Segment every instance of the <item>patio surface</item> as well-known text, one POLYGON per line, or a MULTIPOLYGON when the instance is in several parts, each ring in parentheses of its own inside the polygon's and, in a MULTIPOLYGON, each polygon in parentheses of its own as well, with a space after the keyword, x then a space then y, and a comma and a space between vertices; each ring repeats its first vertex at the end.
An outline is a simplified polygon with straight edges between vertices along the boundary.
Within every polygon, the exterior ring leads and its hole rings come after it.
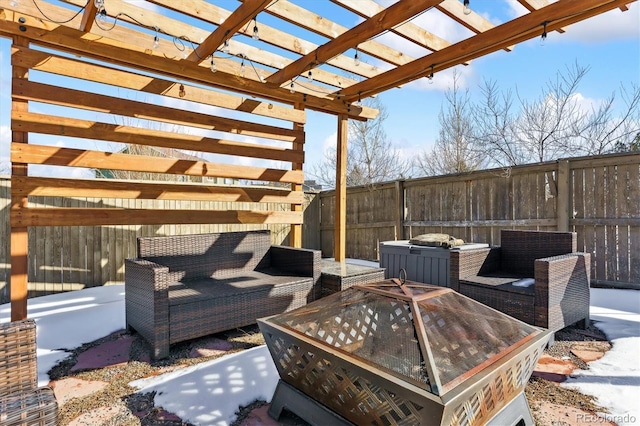
MULTIPOLYGON (((150 363, 145 344, 138 341, 138 336, 128 334, 123 330, 109 336, 102 342, 81 352, 63 369, 69 372, 62 378, 50 382, 63 411, 70 405, 94 398, 109 387, 109 381, 90 378, 94 376, 111 377, 126 375, 127 364, 150 363)), ((177 425, 187 424, 176 414, 154 405, 153 397, 127 398, 126 403, 87 410, 64 424, 75 425, 93 425, 117 422, 122 424, 134 421, 131 415, 139 419, 142 424, 154 424, 177 425)), ((599 334, 591 336, 597 340, 573 343, 571 351, 575 358, 553 356, 553 350, 543 356, 535 369, 534 376, 556 385, 564 381, 579 368, 578 364, 590 362, 601 358, 609 347, 607 342, 601 342, 599 334)), ((223 336, 213 336, 196 341, 191 347, 188 356, 195 360, 199 358, 209 359, 221 356, 220 361, 228 363, 221 370, 228 370, 234 359, 253 351, 253 357, 268 357, 268 352, 264 346, 257 346, 252 349, 233 354, 235 347, 223 336)), ((588 424, 578 419, 592 414, 571 405, 554 404, 541 399, 538 406, 533 406, 537 419, 551 425, 560 418, 567 425, 577 425, 588 424)), ((242 426, 307 425, 304 421, 287 412, 277 423, 267 415, 268 404, 261 404, 255 408, 249 407, 240 412, 240 419, 233 424, 242 426)), ((173 365, 173 360, 165 366, 159 366, 159 372, 199 375, 196 369, 189 373, 187 365, 173 365)), ((144 387, 139 393, 145 395, 145 382, 160 377, 154 372, 149 372, 149 378, 137 381, 144 387)), ((256 333, 255 329, 249 328, 243 331, 249 335, 256 333)), ((176 386, 171 380, 166 382, 165 386, 176 386)), ((210 424, 225 424, 217 421, 210 424)), ((614 423, 601 422, 606 425, 614 423)), ((164 391, 156 390, 158 394, 164 391)))
MULTIPOLYGON (((108 286, 30 300, 30 314, 38 323, 38 359, 41 384, 49 382, 49 369, 53 386, 63 414, 61 425, 107 424, 184 425, 183 419, 191 419, 195 424, 236 425, 305 425, 302 421, 289 414, 276 423, 266 413, 278 377, 257 327, 249 327, 172 346, 170 358, 161 362, 150 363, 147 344, 135 334, 131 335, 124 330, 123 286, 108 286)), ((538 423, 544 425, 563 424, 568 425, 615 424, 593 416, 598 407, 588 397, 567 388, 566 383, 572 383, 589 373, 587 363, 597 364, 610 347, 598 328, 593 327, 587 332, 578 331, 566 341, 558 340, 541 359, 527 388, 527 396, 538 423)), ((637 360, 629 364, 612 351, 601 362, 614 355, 615 367, 623 371, 604 378, 597 369, 594 383, 611 382, 615 386, 598 400, 597 404, 607 404, 607 397, 624 401, 618 394, 639 393, 636 384, 639 368, 637 360), (625 379, 632 380, 630 389, 625 379)), ((640 338, 637 319, 632 319, 631 313, 638 314, 637 300, 638 292, 630 290, 613 290, 595 289, 599 295, 622 291, 626 297, 616 297, 623 310, 621 314, 599 306, 592 318, 598 322, 605 315, 630 315, 621 323, 601 323, 640 338)), ((8 321, 8 305, 0 305, 0 322, 8 321)), ((636 404, 628 404, 629 412, 637 416, 636 404)), ((614 347, 622 348, 627 340, 615 340, 614 347)))

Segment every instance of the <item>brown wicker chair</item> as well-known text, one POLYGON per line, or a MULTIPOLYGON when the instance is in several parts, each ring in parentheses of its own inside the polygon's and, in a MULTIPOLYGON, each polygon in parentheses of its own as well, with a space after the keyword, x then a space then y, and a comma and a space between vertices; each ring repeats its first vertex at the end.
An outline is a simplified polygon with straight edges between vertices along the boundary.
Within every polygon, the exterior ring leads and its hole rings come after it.
POLYGON ((577 253, 577 238, 574 232, 558 232, 501 230, 501 246, 465 251, 452 251, 450 259, 451 286, 454 290, 530 324, 556 331, 580 321, 584 328, 589 323, 590 253, 577 253))
POLYGON ((37 387, 36 326, 34 320, 24 320, 0 324, 0 426, 35 425, 56 425, 58 421, 58 405, 51 387, 37 387))
POLYGON ((256 319, 284 312, 302 306, 320 296, 321 251, 271 245, 269 230, 138 238, 138 258, 125 260, 125 298, 127 327, 135 329, 152 345, 152 358, 157 359, 168 357, 171 344, 256 323, 256 319))

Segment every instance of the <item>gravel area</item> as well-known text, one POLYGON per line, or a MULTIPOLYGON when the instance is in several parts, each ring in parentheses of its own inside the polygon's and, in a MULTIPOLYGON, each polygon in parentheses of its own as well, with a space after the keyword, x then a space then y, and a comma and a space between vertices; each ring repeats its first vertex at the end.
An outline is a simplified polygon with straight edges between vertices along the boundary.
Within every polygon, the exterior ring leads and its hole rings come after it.
MULTIPOLYGON (((60 407, 60 425, 66 425, 81 414, 100 407, 109 407, 110 412, 117 411, 104 425, 159 425, 180 426, 189 424, 155 406, 153 393, 141 394, 127 384, 131 381, 214 359, 220 356, 254 347, 265 343, 257 326, 250 326, 215 336, 230 343, 233 349, 213 356, 192 358, 190 354, 194 348, 202 347, 205 338, 174 345, 168 358, 155 362, 148 362, 149 348, 144 340, 135 333, 129 355, 130 361, 122 365, 77 372, 70 371, 75 364, 79 354, 102 343, 124 337, 129 333, 121 331, 78 348, 71 353, 69 357, 60 363, 50 371, 50 377, 54 380, 70 377, 87 380, 97 380, 109 382, 103 390, 85 397, 72 399, 60 407)), ((544 424, 536 415, 539 402, 543 401, 577 408, 591 413, 607 411, 596 405, 593 398, 573 390, 562 388, 556 383, 537 377, 531 377, 525 393, 537 424, 544 424)), ((589 367, 570 351, 577 342, 587 342, 606 351, 610 346, 605 337, 593 324, 587 330, 571 328, 556 335, 555 343, 546 350, 548 354, 561 359, 569 359, 581 369, 585 369, 589 367)), ((239 407, 237 420, 232 425, 240 426, 255 408, 266 405, 266 401, 256 401, 245 407, 239 407)), ((306 422, 287 412, 284 421, 287 425, 304 426, 306 422)))

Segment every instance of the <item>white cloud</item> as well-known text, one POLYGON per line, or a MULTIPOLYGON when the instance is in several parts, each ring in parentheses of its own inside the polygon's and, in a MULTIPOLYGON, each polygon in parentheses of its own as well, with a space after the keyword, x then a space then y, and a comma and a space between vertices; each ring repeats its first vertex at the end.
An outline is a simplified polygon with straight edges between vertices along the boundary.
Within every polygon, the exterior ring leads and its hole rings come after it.
MULTIPOLYGON (((629 6, 629 10, 625 12, 615 9, 603 14, 594 17, 568 27, 563 39, 592 43, 607 42, 614 40, 637 39, 640 35, 640 13, 638 3, 634 3, 629 6)), ((637 52, 631 54, 637 54, 637 52)))
POLYGON ((95 176, 91 169, 74 167, 58 166, 37 165, 33 164, 29 166, 29 176, 54 177, 58 177, 82 179, 86 179, 95 178, 95 176))
MULTIPOLYGON (((566 27, 566 32, 552 37, 564 41, 577 41, 586 43, 607 42, 614 40, 637 39, 640 35, 640 14, 638 3, 634 3, 629 6, 629 11, 623 12, 619 9, 615 9, 566 27)), ((518 17, 526 13, 526 9, 516 0, 508 0, 510 11, 512 18, 518 17)))
POLYGON ((322 154, 324 155, 325 152, 330 149, 335 149, 337 145, 337 132, 334 132, 325 138, 322 143, 322 154))

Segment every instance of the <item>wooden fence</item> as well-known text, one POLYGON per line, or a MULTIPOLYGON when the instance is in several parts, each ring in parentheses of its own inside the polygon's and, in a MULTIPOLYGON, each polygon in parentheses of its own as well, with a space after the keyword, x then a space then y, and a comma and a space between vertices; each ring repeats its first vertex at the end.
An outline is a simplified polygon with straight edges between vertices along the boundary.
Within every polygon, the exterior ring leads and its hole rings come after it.
MULTIPOLYGON (((475 172, 467 174, 406 180, 365 187, 349 188, 347 198, 347 258, 378 260, 379 241, 402 239, 428 232, 443 232, 474 242, 500 243, 500 228, 546 230, 569 229, 577 232, 579 250, 593 253, 592 278, 595 283, 620 287, 640 288, 640 154, 621 154, 597 157, 568 159, 540 164, 475 172)), ((273 243, 289 244, 289 225, 132 225, 120 226, 33 227, 29 229, 29 297, 33 296, 123 282, 124 258, 135 256, 135 239, 139 236, 164 235, 266 228, 271 229, 273 243)), ((306 194, 304 208, 303 247, 321 249, 325 257, 333 256, 334 191, 325 191, 318 194, 306 194)), ((62 200, 63 206, 77 207, 90 206, 174 209, 245 209, 256 208, 250 203, 237 203, 231 207, 223 203, 156 200, 89 199, 67 198, 62 200)), ((9 220, 10 182, 8 178, 0 178, 0 303, 9 302, 9 220)), ((51 197, 33 197, 33 203, 44 206, 60 201, 51 197)), ((276 207, 264 204, 265 210, 276 207)))
MULTIPOLYGON (((30 297, 110 284, 121 284, 124 280, 124 259, 136 256, 136 237, 143 236, 167 235, 259 229, 271 229, 273 243, 289 245, 290 228, 289 224, 256 225, 222 224, 182 225, 73 226, 46 226, 29 228, 29 256, 28 269, 30 297)), ((36 207, 88 207, 147 208, 175 210, 215 210, 224 209, 253 210, 262 209, 266 210, 283 209, 282 204, 161 200, 106 199, 43 197, 30 197, 30 202, 36 207)), ((0 264, 0 304, 9 302, 10 263, 9 230, 10 178, 0 177, 0 264)), ((307 247, 319 248, 319 235, 316 227, 303 227, 303 244, 307 247)), ((309 224, 317 220, 318 209, 313 207, 305 211, 304 221, 309 224)), ((315 203, 315 194, 307 194, 305 206, 315 203)))
MULTIPOLYGON (((405 180, 364 187, 349 188, 347 195, 347 239, 346 256, 352 258, 379 260, 379 242, 396 239, 403 240, 419 234, 434 232, 450 234, 470 242, 483 242, 495 245, 500 245, 500 229, 571 230, 577 232, 579 250, 592 253, 592 277, 595 284, 640 288, 640 153, 629 153, 593 157, 573 158, 531 165, 481 171, 465 174, 405 180)), ((322 256, 333 256, 334 191, 321 192, 319 199, 322 256)))

